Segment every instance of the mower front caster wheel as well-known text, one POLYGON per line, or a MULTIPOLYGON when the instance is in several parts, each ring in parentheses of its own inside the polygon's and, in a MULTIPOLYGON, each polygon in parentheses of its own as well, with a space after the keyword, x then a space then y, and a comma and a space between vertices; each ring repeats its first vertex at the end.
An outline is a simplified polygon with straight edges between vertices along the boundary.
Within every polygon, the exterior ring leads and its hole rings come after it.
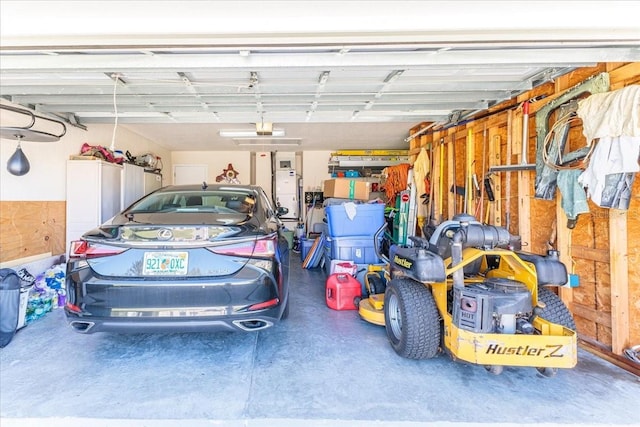
POLYGON ((536 368, 539 373, 546 377, 554 377, 557 373, 557 368, 543 367, 545 368, 539 367, 537 368, 536 368))
POLYGON ((485 368, 488 372, 494 375, 499 375, 503 373, 504 367, 501 365, 486 365, 485 368))

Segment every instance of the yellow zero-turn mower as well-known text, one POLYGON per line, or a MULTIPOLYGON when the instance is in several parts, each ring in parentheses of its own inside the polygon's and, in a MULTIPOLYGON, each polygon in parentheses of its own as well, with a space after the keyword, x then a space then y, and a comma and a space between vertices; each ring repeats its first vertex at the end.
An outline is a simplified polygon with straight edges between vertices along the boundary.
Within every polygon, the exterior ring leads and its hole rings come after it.
POLYGON ((509 249, 510 242, 516 241, 505 228, 485 225, 468 215, 462 214, 440 224, 429 239, 413 237, 411 247, 392 246, 389 252, 388 280, 382 294, 374 290, 359 303, 359 314, 364 320, 385 326, 388 338, 394 350, 401 356, 414 359, 433 358, 442 349, 453 358, 484 366, 491 373, 500 374, 505 366, 535 367, 544 376, 554 376, 558 368, 573 368, 577 362, 577 344, 574 321, 568 309, 556 294, 545 287, 567 283, 567 268, 559 261, 557 252, 551 251, 545 256, 516 252, 509 249))

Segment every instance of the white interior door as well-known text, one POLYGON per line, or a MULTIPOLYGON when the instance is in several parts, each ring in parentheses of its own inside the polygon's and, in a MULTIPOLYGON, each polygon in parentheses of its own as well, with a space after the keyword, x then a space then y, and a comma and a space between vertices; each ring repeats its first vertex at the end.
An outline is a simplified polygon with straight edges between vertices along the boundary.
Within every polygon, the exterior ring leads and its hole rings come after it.
POLYGON ((205 181, 207 181, 208 173, 208 169, 207 165, 199 164, 187 164, 183 165, 173 165, 173 181, 174 185, 193 184, 200 184, 205 181))

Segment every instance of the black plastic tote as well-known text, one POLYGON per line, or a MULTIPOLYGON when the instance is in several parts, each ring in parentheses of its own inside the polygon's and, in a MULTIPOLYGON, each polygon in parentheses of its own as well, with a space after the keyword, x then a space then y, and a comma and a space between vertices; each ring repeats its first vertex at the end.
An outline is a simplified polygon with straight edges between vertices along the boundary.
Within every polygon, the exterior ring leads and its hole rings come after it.
POLYGON ((9 344, 16 332, 19 318, 20 294, 20 279, 14 270, 6 268, 0 270, 0 348, 9 344))

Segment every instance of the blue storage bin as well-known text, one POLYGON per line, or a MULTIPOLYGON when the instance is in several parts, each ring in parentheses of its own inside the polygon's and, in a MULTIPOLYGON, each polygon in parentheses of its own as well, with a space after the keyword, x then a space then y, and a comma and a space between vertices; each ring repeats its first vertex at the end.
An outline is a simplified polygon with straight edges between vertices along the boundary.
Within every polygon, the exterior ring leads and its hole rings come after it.
POLYGON ((355 204, 356 210, 356 214, 353 219, 349 219, 344 204, 326 206, 325 211, 327 219, 329 231, 329 236, 334 237, 357 236, 373 236, 385 222, 384 212, 385 208, 385 204, 381 203, 368 203, 364 204, 355 204))
POLYGON ((376 264, 381 262, 376 254, 376 250, 374 243, 373 235, 370 236, 329 237, 328 237, 325 243, 325 257, 353 262, 357 264, 376 264))
POLYGON ((314 242, 314 239, 301 238, 300 241, 300 248, 301 260, 304 261, 306 257, 314 242))

